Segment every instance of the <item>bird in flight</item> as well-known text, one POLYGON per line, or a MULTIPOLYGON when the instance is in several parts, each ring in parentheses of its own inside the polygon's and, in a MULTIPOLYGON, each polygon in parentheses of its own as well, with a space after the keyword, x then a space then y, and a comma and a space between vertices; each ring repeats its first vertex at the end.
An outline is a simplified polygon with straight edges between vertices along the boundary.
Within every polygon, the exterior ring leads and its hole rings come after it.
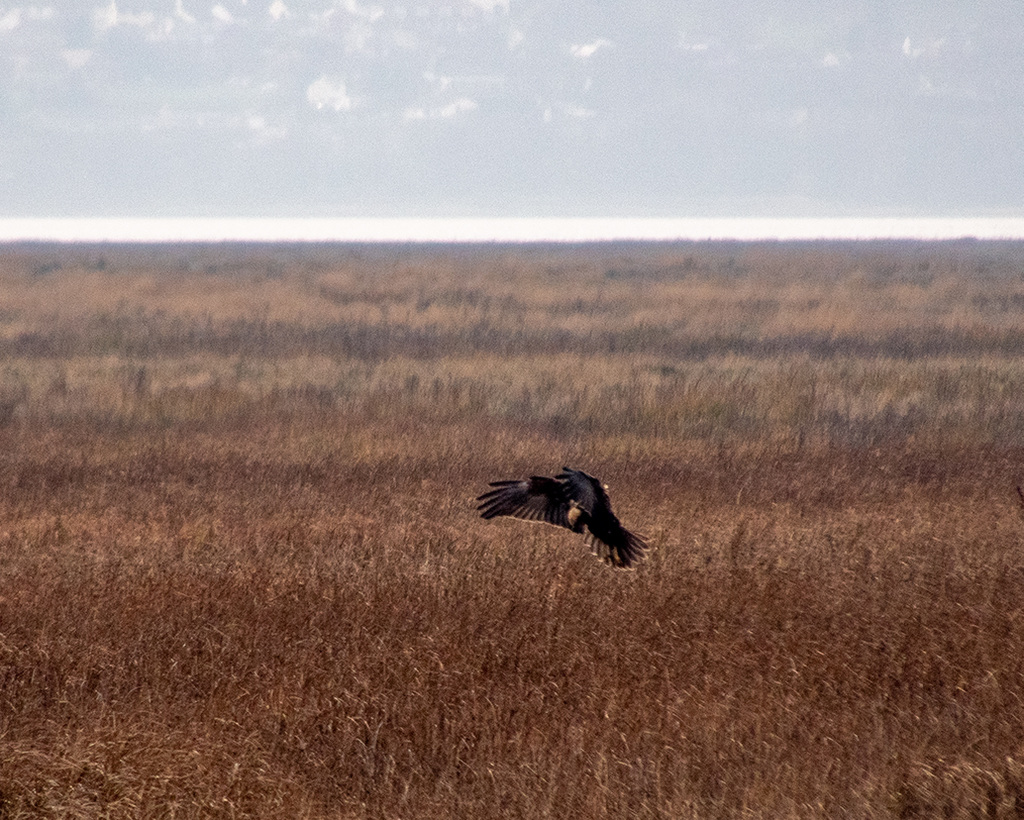
POLYGON ((647 546, 643 539, 625 529, 612 510, 605 486, 596 478, 582 471, 566 467, 555 478, 534 476, 527 479, 490 482, 492 489, 477 498, 483 519, 506 516, 547 523, 577 532, 586 532, 585 539, 599 558, 615 568, 631 568, 644 556, 647 546))

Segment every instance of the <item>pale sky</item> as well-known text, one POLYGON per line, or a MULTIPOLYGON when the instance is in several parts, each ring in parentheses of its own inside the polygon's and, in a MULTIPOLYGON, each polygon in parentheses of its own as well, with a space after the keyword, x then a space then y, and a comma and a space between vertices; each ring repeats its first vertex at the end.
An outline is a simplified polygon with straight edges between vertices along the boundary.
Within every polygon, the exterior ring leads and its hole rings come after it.
POLYGON ((845 216, 1023 216, 1024 199, 1024 4, 1018 0, 970 3, 861 1, 830 10, 808 0, 765 2, 547 2, 543 0, 407 0, 35 0, 0 4, 0 217, 156 217, 845 216))

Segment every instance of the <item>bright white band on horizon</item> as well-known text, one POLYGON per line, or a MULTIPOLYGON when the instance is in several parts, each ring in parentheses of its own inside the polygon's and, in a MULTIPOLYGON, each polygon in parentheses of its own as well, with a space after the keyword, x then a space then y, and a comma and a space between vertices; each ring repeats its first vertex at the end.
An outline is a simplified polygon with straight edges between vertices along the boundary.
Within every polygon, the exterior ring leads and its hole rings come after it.
POLYGON ((594 242, 601 241, 887 239, 1024 239, 1024 218, 524 218, 98 218, 0 218, 0 242, 34 241, 43 242, 314 242, 445 243, 468 242, 594 242))

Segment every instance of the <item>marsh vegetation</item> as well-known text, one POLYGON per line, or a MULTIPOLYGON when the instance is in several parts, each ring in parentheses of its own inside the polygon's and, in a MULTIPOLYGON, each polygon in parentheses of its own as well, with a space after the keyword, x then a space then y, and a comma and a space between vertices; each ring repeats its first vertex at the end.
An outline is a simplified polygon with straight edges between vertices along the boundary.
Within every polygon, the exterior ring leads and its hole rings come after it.
POLYGON ((999 243, 609 245, 579 247, 139 246, 7 246, 0 263, 0 817, 532 818, 1017 817, 1024 809, 1024 518, 1014 487, 1024 482, 1024 245, 999 243), (574 464, 607 480, 624 524, 649 538, 653 552, 634 573, 607 570, 571 532, 477 518, 474 499, 495 478, 544 473, 574 464))

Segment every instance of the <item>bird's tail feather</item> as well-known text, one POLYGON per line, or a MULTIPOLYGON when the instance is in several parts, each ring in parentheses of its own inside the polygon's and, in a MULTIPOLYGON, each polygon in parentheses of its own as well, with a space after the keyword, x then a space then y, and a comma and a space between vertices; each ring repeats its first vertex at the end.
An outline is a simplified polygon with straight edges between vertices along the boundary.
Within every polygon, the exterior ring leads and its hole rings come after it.
POLYGON ((598 538, 591 533, 587 533, 585 539, 597 557, 611 566, 626 569, 634 567, 644 556, 648 547, 643 539, 623 529, 624 537, 619 543, 610 544, 598 538))

